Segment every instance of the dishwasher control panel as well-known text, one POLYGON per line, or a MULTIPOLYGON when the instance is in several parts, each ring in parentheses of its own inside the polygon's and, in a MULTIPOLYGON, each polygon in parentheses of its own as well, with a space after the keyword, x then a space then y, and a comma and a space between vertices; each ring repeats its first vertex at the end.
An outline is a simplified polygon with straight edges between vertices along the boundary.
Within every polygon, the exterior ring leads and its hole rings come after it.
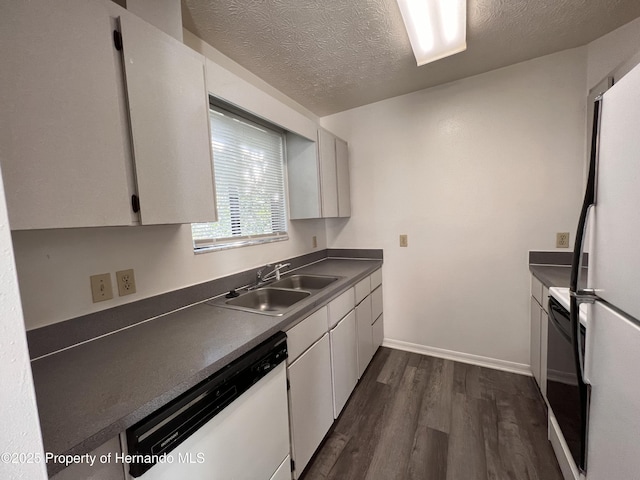
POLYGON ((129 472, 132 477, 140 477, 156 463, 154 459, 173 450, 203 425, 215 416, 287 358, 286 334, 279 332, 240 357, 182 395, 131 427, 126 432, 128 451, 129 455, 142 461, 129 464, 129 472))

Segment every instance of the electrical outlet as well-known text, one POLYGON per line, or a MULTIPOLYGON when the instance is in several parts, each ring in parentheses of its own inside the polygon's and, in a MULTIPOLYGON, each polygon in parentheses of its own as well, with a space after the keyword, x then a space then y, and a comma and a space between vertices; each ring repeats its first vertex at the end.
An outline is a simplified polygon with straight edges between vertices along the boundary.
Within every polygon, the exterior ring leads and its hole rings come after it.
POLYGON ((318 247, 317 236, 313 235, 315 236, 312 236, 312 248, 316 248, 318 247))
POLYGON ((408 247, 408 235, 406 234, 401 234, 399 237, 400 248, 401 247, 408 247))
POLYGON ((568 232, 558 232, 556 235, 556 248, 569 248, 570 237, 570 233, 568 232))
POLYGON ((111 279, 110 273, 104 273, 106 274, 101 274, 90 276, 90 282, 92 294, 93 303, 99 302, 112 299, 113 295, 111 279))
POLYGON ((136 289, 134 273, 134 269, 125 270, 116 272, 116 277, 118 286, 118 290, 119 296, 123 296, 131 294, 136 293, 136 289))

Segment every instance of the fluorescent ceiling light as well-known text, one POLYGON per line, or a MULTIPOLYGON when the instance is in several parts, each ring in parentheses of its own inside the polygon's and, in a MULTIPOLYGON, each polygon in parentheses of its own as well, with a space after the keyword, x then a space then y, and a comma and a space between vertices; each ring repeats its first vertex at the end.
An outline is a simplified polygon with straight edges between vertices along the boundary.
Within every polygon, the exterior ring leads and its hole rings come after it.
POLYGON ((397 0, 418 66, 458 53, 466 49, 466 0, 397 0))

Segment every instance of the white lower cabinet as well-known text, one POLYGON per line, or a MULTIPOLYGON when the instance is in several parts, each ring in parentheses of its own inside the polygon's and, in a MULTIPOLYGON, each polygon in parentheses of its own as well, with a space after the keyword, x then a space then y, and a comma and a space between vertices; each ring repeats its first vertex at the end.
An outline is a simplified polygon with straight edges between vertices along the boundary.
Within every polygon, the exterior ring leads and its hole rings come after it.
POLYGON ((291 480, 291 459, 289 455, 287 456, 276 471, 269 480, 291 480))
POLYGON ((374 354, 382 344, 384 336, 383 321, 383 315, 381 314, 375 321, 372 327, 373 346, 374 354))
POLYGON ((300 476, 336 418, 340 415, 360 378, 383 339, 383 327, 381 274, 379 270, 357 283, 356 287, 350 288, 287 331, 289 354, 288 362, 290 426, 291 430, 291 454, 294 466, 292 475, 294 479, 300 476), (360 301, 356 307, 356 296, 360 301), (371 285, 375 290, 371 294, 371 285))
POLYGON ((371 296, 367 296, 355 309, 355 313, 357 329, 357 352, 358 374, 358 378, 362 377, 365 370, 372 358, 373 354, 372 318, 372 309, 371 296))
POLYGON ((53 480, 125 480, 125 473, 123 464, 114 460, 116 455, 122 455, 122 450, 119 437, 114 437, 90 453, 99 459, 103 456, 109 455, 112 460, 107 462, 96 461, 93 466, 86 462, 73 463, 62 471, 50 478, 53 480))
POLYGON ((530 360, 531 370, 534 378, 539 387, 544 399, 546 400, 547 354, 548 314, 547 315, 549 290, 532 274, 531 280, 530 315, 530 360))
POLYGON ((535 299, 536 298, 531 297, 530 306, 530 358, 531 368, 534 378, 540 387, 542 387, 541 374, 541 328, 542 308, 535 299))
POLYGON ((330 332, 331 358, 333 389, 334 418, 338 417, 343 408, 356 385, 358 377, 356 342, 356 333, 355 312, 351 311, 348 315, 341 320, 330 332))
POLYGON ((334 421, 329 334, 325 333, 322 337, 288 367, 288 374, 290 382, 289 401, 291 428, 291 447, 295 468, 292 477, 297 478, 304 469, 334 421))

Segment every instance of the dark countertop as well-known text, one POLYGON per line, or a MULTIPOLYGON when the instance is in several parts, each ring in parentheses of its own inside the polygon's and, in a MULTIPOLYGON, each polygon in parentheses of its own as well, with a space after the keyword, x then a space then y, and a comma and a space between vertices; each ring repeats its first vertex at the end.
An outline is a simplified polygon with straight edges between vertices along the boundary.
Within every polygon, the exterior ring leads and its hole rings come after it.
MULTIPOLYGON (((530 265, 529 268, 532 274, 537 277, 540 282, 548 288, 553 287, 569 287, 570 282, 571 266, 545 265, 530 265)), ((587 268, 584 266, 580 284, 586 282, 587 268)))
POLYGON ((83 454, 91 451, 228 364, 280 330, 286 330, 381 266, 382 260, 328 259, 298 269, 295 273, 321 274, 344 277, 333 284, 300 302, 284 316, 278 317, 250 313, 200 303, 150 320, 120 331, 32 361, 32 367, 45 451, 57 454, 83 454))

